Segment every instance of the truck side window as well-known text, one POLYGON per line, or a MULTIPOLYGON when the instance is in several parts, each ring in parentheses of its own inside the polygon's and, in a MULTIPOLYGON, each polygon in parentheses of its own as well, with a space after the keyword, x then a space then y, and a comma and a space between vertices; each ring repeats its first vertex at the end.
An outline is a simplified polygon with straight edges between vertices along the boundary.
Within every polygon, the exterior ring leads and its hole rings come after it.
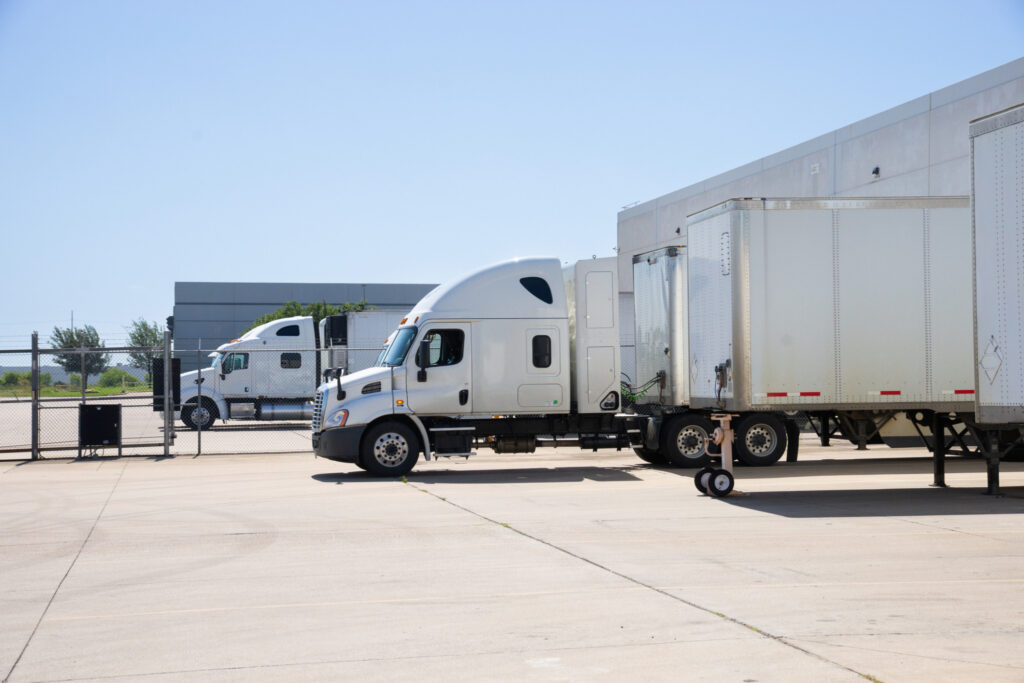
POLYGON ((282 353, 280 363, 282 369, 296 369, 301 367, 301 354, 293 352, 289 352, 287 353, 282 353))
POLYGON ((540 300, 547 304, 553 304, 553 296, 550 286, 547 281, 539 277, 525 277, 520 279, 520 282, 525 289, 540 300))
POLYGON ((547 335, 537 335, 532 338, 532 355, 533 365, 538 368, 547 368, 551 366, 552 359, 551 338, 547 335))
POLYGON ((248 358, 249 354, 245 353, 231 353, 226 356, 223 362, 223 372, 234 372, 232 371, 247 369, 248 365, 248 358))
POLYGON ((300 331, 298 325, 289 325, 279 329, 276 333, 276 336, 295 337, 300 336, 300 331))
POLYGON ((456 329, 435 329, 429 331, 424 338, 429 344, 430 349, 428 367, 454 365, 460 363, 463 357, 464 339, 464 331, 456 329))

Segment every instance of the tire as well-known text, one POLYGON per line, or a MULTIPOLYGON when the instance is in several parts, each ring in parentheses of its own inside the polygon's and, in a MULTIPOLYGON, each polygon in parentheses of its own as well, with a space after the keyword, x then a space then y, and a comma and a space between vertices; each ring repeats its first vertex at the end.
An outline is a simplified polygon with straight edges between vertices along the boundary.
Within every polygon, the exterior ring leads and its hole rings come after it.
POLYGON ((661 465, 665 464, 665 459, 660 451, 651 449, 644 447, 634 447, 633 450, 642 460, 654 465, 661 465))
POLYGON ((685 413, 667 420, 663 423, 660 452, 670 466, 689 468, 706 466, 711 461, 706 450, 713 427, 709 419, 698 413, 685 413))
POLYGON ((368 429, 363 438, 360 450, 360 466, 372 475, 384 477, 395 477, 404 475, 412 470, 419 457, 419 442, 411 428, 400 422, 389 421, 380 423, 368 429))
POLYGON ((774 464, 785 454, 787 445, 787 433, 783 420, 770 414, 760 413, 743 417, 736 426, 734 448, 736 455, 743 464, 751 466, 766 466, 774 464))
POLYGON ((709 493, 709 485, 711 476, 715 470, 715 468, 708 466, 699 469, 694 478, 695 486, 700 493, 707 494, 709 493))
POLYGON ((210 428, 219 417, 219 412, 215 403, 211 399, 203 398, 202 404, 198 409, 195 402, 188 403, 183 406, 181 412, 181 419, 185 426, 193 430, 205 430, 210 428))
POLYGON ((732 474, 724 469, 717 469, 712 472, 709 478, 707 490, 712 496, 719 497, 724 497, 730 494, 734 487, 734 478, 732 474))

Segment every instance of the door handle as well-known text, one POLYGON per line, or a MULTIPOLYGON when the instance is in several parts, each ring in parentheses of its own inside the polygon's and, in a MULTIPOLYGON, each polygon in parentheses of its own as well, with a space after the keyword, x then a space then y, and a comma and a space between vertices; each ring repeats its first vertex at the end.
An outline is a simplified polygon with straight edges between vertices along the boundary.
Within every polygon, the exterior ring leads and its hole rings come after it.
POLYGON ((465 405, 468 403, 469 395, 469 389, 464 389, 459 392, 459 405, 465 405))

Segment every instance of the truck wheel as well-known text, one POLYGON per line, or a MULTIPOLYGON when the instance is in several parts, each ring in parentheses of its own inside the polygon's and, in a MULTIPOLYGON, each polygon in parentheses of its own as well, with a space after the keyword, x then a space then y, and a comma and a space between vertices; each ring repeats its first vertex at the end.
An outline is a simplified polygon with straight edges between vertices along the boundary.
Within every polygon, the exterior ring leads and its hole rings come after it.
POLYGON ((183 406, 181 412, 181 421, 189 428, 195 430, 205 430, 210 428, 219 416, 219 412, 214 402, 209 399, 203 398, 201 406, 197 407, 195 402, 188 403, 183 406))
POLYGON ((383 422, 370 428, 363 438, 360 455, 360 466, 370 473, 377 476, 401 476, 412 470, 419 457, 419 445, 415 435, 410 428, 399 422, 383 422))
POLYGON ((784 424, 778 417, 768 414, 754 414, 742 418, 736 426, 735 437, 735 449, 737 457, 742 463, 752 466, 765 466, 773 464, 786 452, 787 436, 784 424))
POLYGON ((634 447, 633 450, 642 460, 654 465, 660 465, 665 464, 665 460, 660 451, 651 449, 644 447, 634 447))
POLYGON ((697 413, 686 413, 667 420, 663 423, 660 451, 667 462, 672 466, 689 468, 703 466, 711 462, 706 449, 713 426, 709 419, 697 413))

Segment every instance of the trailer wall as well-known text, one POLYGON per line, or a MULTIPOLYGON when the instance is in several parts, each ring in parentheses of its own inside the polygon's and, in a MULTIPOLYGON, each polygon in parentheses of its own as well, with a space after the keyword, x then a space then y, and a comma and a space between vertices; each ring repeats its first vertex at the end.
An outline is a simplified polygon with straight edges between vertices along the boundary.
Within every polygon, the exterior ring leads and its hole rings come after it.
POLYGON ((966 263, 970 247, 968 198, 875 198, 871 199, 798 199, 732 200, 692 216, 688 220, 691 405, 740 411, 777 410, 929 408, 939 410, 965 410, 973 406, 969 279, 966 263))
POLYGON ((974 350, 976 381, 976 420, 988 424, 1024 424, 1024 104, 1006 111, 972 122, 970 128, 972 183, 972 224, 974 243, 974 350))

